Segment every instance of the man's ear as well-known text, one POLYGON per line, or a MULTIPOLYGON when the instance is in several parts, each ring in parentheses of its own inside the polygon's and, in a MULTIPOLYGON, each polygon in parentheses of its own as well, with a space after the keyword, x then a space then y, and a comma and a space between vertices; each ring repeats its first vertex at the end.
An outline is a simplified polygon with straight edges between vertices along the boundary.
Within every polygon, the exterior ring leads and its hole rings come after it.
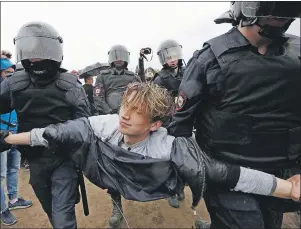
POLYGON ((151 125, 150 131, 155 131, 159 129, 162 125, 163 124, 162 121, 155 121, 157 122, 153 122, 151 125))

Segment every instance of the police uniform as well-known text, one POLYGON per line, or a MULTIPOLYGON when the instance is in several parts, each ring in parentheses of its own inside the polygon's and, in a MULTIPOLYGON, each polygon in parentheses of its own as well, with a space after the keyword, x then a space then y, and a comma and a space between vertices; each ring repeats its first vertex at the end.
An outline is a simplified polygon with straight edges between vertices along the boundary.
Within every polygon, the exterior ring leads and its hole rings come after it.
MULTIPOLYGON (((205 42, 203 49, 195 52, 193 56, 188 63, 183 80, 179 88, 179 97, 177 105, 177 111, 169 128, 169 132, 175 136, 191 136, 195 118, 196 120, 196 140, 203 150, 217 159, 239 165, 272 173, 285 179, 284 169, 288 169, 299 163, 301 155, 301 105, 300 101, 301 91, 300 50, 300 38, 292 35, 288 35, 273 42, 268 48, 266 55, 261 55, 236 28, 232 28, 229 32, 205 42)), ((282 217, 281 206, 273 204, 273 198, 254 196, 247 194, 229 192, 215 187, 209 187, 205 195, 205 199, 212 223, 212 228, 281 228, 282 217)), ((292 211, 296 209, 288 209, 292 211)))
POLYGON ((126 90, 127 85, 133 82, 141 82, 140 78, 136 74, 132 72, 127 70, 122 70, 119 74, 114 67, 111 69, 101 71, 101 74, 97 76, 95 85, 94 90, 94 101, 97 108, 100 114, 110 114, 117 113, 119 109, 121 102, 123 92, 126 90))
POLYGON ((176 98, 178 95, 178 89, 180 84, 183 77, 184 71, 185 69, 182 67, 176 72, 173 71, 175 70, 166 68, 167 69, 163 69, 157 73, 156 74, 153 83, 157 84, 165 88, 170 92, 172 96, 176 98))
MULTIPOLYGON (((25 70, 17 72, 11 77, 6 79, 1 83, 0 100, 0 113, 5 113, 13 109, 16 110, 18 118, 18 132, 27 132, 34 128, 38 128, 45 127, 51 124, 62 123, 72 119, 76 119, 82 117, 88 117, 90 113, 89 103, 83 87, 79 84, 76 77, 59 68, 62 57, 62 50, 61 46, 62 40, 52 26, 45 23, 31 22, 26 24, 19 30, 18 35, 15 39, 17 54, 17 60, 21 61, 25 70), (40 58, 44 60, 34 62, 29 60, 33 58, 40 58)), ((67 152, 61 151, 54 151, 44 147, 31 147, 27 146, 18 148, 27 157, 30 168, 30 183, 44 210, 47 214, 51 223, 54 228, 76 228, 75 204, 79 201, 78 184, 79 184, 78 177, 80 173, 78 173, 67 152)))

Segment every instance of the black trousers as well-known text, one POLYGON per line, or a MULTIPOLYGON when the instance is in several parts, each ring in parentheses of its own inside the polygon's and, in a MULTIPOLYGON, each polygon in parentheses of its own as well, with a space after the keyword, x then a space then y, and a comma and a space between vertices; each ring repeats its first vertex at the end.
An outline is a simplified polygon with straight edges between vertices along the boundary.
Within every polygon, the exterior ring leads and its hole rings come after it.
POLYGON ((40 159, 28 160, 30 168, 30 183, 45 212, 48 216, 53 228, 68 228, 73 229, 77 228, 77 224, 75 210, 75 204, 79 203, 78 180, 78 175, 71 161, 63 161, 51 158, 38 158, 40 159))
MULTIPOLYGON (((282 224, 283 213, 296 211, 301 208, 301 204, 293 201, 272 197, 256 195, 231 191, 221 189, 220 187, 209 186, 204 195, 204 199, 211 218, 211 228, 214 229, 246 228, 267 229, 280 229, 282 224)), ((280 177, 287 178, 279 174, 276 176, 280 177)))

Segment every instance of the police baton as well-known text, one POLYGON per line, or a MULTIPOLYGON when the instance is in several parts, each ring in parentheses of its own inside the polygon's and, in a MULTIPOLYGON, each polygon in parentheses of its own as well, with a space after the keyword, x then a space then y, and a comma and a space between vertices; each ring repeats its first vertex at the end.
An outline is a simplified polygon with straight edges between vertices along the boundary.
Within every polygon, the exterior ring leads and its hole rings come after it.
POLYGON ((84 180, 84 178, 82 172, 79 170, 77 170, 79 179, 79 184, 81 192, 82 200, 83 204, 83 208, 85 216, 88 216, 89 214, 89 210, 87 196, 84 180))

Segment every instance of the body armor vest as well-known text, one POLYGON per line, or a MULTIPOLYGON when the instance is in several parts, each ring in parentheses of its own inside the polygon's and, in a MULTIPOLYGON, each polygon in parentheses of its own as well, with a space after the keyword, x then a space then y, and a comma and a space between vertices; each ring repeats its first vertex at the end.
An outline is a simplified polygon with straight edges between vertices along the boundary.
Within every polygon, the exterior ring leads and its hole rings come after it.
POLYGON ((114 70, 106 70, 101 72, 103 76, 103 83, 105 86, 106 92, 106 100, 110 107, 114 110, 119 110, 120 104, 121 104, 122 96, 128 84, 138 81, 138 78, 133 72, 125 70, 123 74, 119 75, 120 74, 114 74, 114 70))
POLYGON ((170 92, 173 97, 177 97, 178 93, 178 90, 183 77, 183 74, 184 70, 182 69, 180 69, 178 73, 175 73, 168 69, 163 69, 157 73, 160 77, 165 88, 170 92))
POLYGON ((202 148, 216 157, 228 162, 262 170, 267 170, 264 168, 277 169, 290 168, 301 157, 301 82, 300 59, 300 42, 298 37, 291 37, 284 46, 284 53, 280 55, 264 56, 251 52, 250 48, 240 47, 231 47, 229 40, 234 39, 229 33, 213 39, 207 42, 210 46, 222 71, 207 71, 206 76, 209 95, 209 101, 199 115, 197 126, 199 130, 196 137, 202 148))
MULTIPOLYGON (((51 124, 58 123, 62 123, 73 118, 73 109, 71 105, 65 98, 65 94, 70 88, 76 87, 77 79, 68 73, 60 73, 58 77, 54 81, 54 82, 44 87, 39 87, 33 84, 28 73, 22 71, 14 74, 10 83, 12 106, 17 112, 18 116, 18 132, 26 132, 31 130, 34 128, 43 128, 51 124)), ((27 148, 31 151, 39 151, 39 156, 41 156, 41 149, 44 150, 44 147, 35 147, 33 148, 27 148)), ((25 156, 33 156, 32 152, 25 156)))

